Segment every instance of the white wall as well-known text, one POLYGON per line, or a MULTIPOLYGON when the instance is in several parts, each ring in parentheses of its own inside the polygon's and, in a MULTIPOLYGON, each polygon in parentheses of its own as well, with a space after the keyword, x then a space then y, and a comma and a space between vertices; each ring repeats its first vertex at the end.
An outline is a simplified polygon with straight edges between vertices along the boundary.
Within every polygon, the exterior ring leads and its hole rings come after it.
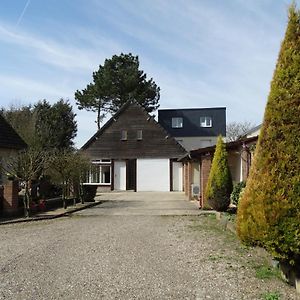
POLYGON ((170 191, 170 164, 169 159, 137 159, 137 191, 170 191))

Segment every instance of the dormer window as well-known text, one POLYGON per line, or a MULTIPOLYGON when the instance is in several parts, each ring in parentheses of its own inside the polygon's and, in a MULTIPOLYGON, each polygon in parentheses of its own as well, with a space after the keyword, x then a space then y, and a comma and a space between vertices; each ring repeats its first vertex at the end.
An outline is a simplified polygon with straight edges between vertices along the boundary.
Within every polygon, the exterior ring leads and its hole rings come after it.
POLYGON ((122 141, 126 141, 127 139, 127 130, 122 130, 121 133, 121 139, 122 141))
POLYGON ((137 130, 137 140, 142 140, 143 138, 143 134, 142 130, 137 130))
POLYGON ((200 117, 200 127, 212 127, 212 118, 207 116, 203 117, 200 117))
POLYGON ((181 117, 173 117, 172 120, 172 128, 183 128, 183 118, 181 117))

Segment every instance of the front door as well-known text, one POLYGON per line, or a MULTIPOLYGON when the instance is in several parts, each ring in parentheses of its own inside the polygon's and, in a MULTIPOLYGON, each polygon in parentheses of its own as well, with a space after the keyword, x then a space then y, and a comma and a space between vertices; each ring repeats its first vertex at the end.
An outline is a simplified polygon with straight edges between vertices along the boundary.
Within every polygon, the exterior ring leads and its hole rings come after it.
POLYGON ((183 166, 181 162, 172 162, 172 167, 173 175, 172 173, 173 187, 173 191, 180 191, 180 193, 183 189, 183 166))
POLYGON ((129 159, 128 161, 127 159, 126 172, 126 189, 128 190, 132 190, 136 191, 136 159, 129 159))
POLYGON ((114 161, 114 190, 126 190, 126 161, 114 161))

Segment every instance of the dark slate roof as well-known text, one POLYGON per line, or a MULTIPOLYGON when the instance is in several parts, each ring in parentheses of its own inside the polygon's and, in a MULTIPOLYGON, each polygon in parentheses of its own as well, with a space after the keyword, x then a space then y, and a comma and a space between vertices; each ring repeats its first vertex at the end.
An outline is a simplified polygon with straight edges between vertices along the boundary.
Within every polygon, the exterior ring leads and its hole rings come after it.
POLYGON ((0 148, 13 149, 18 149, 18 150, 26 148, 27 146, 25 142, 22 139, 11 126, 4 118, 1 114, 0 116, 0 148))
POLYGON ((213 108, 201 108, 179 109, 162 109, 158 110, 158 121, 165 130, 170 133, 171 136, 176 137, 199 137, 216 136, 220 135, 225 136, 226 134, 226 107, 215 107, 213 108), (212 127, 200 127, 200 117, 212 117, 212 127), (179 117, 183 118, 183 128, 172 128, 172 117, 179 117))

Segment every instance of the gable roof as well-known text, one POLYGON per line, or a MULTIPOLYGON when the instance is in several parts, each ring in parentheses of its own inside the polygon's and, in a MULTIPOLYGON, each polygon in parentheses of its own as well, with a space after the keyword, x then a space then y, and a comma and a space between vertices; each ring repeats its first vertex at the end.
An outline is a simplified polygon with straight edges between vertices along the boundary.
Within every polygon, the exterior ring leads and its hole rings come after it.
POLYGON ((4 118, 0 113, 0 148, 12 149, 16 149, 18 150, 23 149, 27 147, 27 145, 23 140, 12 127, 4 118))
MULTIPOLYGON (((138 156, 139 157, 155 157, 154 153, 149 153, 150 144, 151 145, 153 152, 161 150, 162 156, 178 157, 186 153, 186 150, 157 122, 154 119, 140 104, 133 100, 127 102, 104 124, 102 128, 95 133, 81 148, 84 151, 93 152, 95 157, 97 152, 95 148, 98 148, 98 153, 103 154, 105 148, 106 152, 114 152, 121 151, 121 149, 117 150, 115 149, 119 147, 128 152, 131 146, 138 156), (126 143, 120 141, 120 135, 121 129, 126 129, 131 136, 126 143), (138 129, 143 129, 143 140, 137 142, 132 133, 138 129), (150 131, 153 136, 149 137, 150 131)), ((124 152, 124 158, 134 156, 134 154, 126 155, 124 152)), ((110 154, 112 159, 113 153, 110 154)))
POLYGON ((88 147, 93 141, 97 140, 97 139, 106 129, 107 128, 113 123, 115 119, 117 119, 122 112, 128 108, 128 107, 131 103, 131 101, 127 101, 110 119, 89 139, 81 148, 81 149, 85 150, 84 149, 88 148, 88 147))
POLYGON ((262 126, 262 124, 260 124, 252 128, 246 132, 242 135, 242 138, 245 138, 250 136, 251 138, 252 134, 253 134, 260 130, 262 126))
MULTIPOLYGON (((194 158, 198 158, 202 156, 204 156, 209 153, 213 153, 215 151, 216 145, 212 146, 206 147, 205 148, 201 148, 190 151, 187 155, 180 157, 179 161, 192 159, 194 158)), ((225 142, 226 151, 238 149, 241 146, 257 142, 258 138, 258 136, 254 136, 254 137, 245 138, 238 140, 226 143, 225 142)))

